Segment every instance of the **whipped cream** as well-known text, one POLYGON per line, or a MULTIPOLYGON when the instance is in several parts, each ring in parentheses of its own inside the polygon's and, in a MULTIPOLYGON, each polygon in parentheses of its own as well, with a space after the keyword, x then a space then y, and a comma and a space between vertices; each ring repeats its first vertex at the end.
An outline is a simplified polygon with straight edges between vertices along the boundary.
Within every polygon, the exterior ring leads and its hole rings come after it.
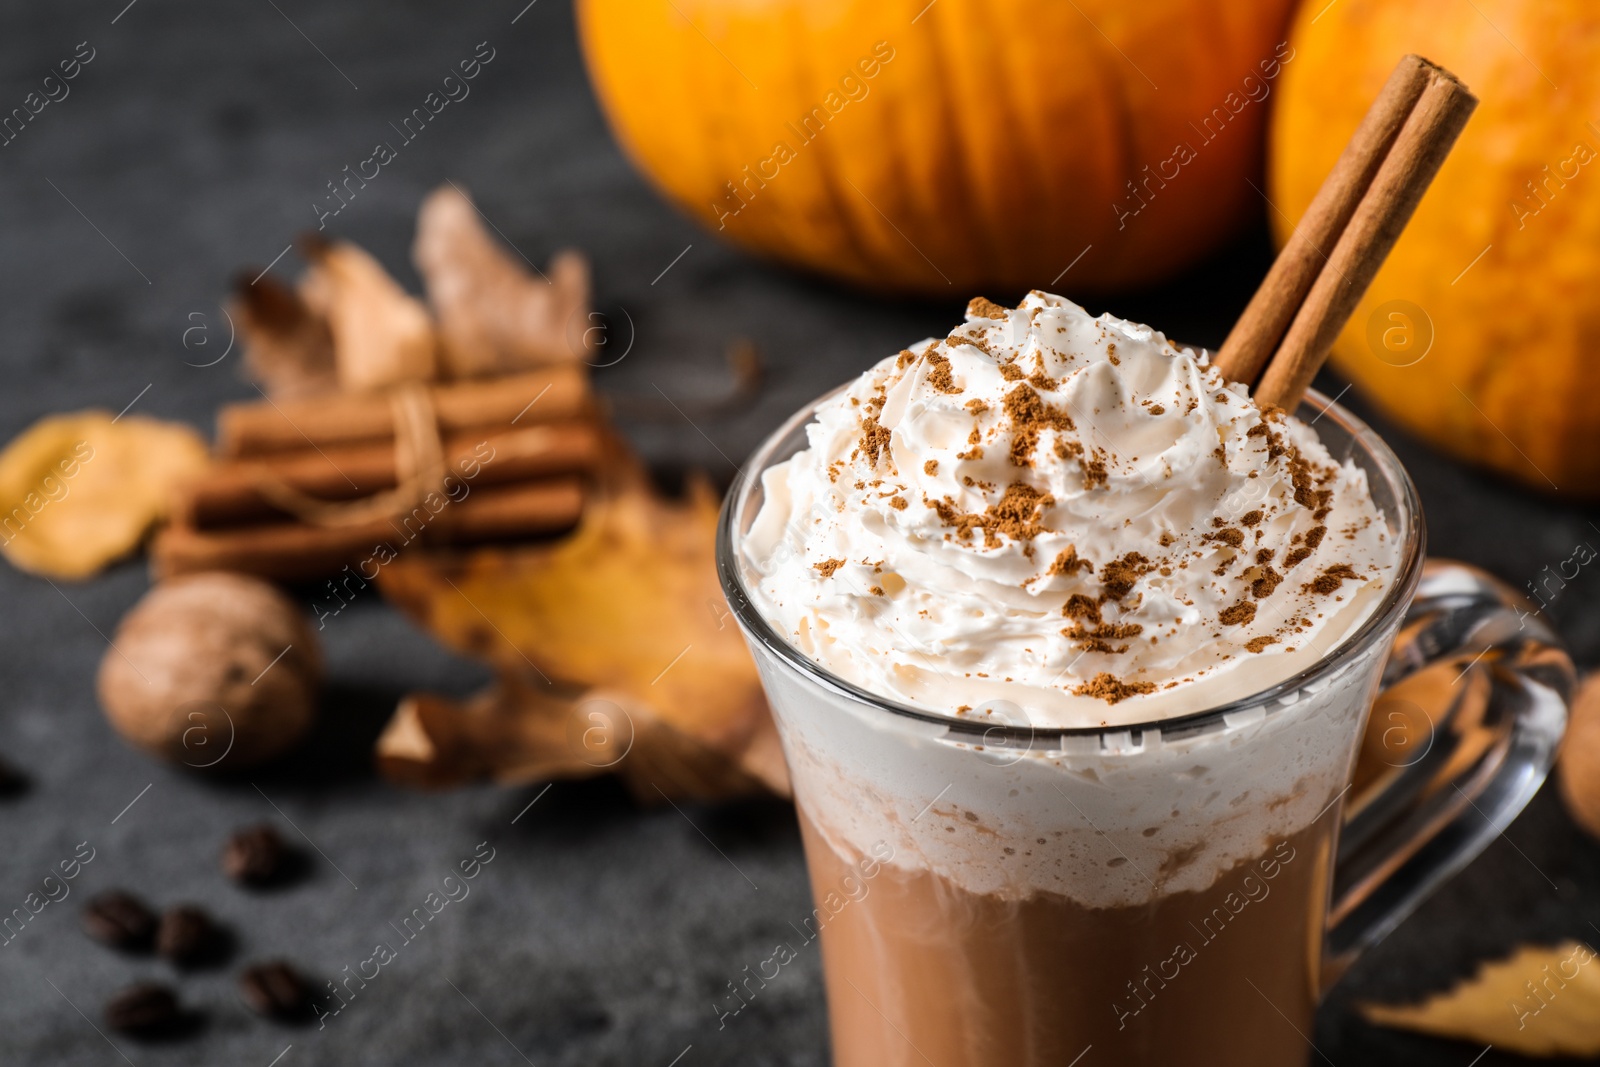
POLYGON ((974 299, 962 327, 883 360, 821 405, 807 431, 809 448, 763 472, 763 507, 741 544, 756 605, 780 633, 827 670, 882 696, 941 713, 1065 727, 1129 724, 1198 711, 1250 695, 1315 664, 1372 613, 1395 575, 1399 549, 1359 467, 1333 460, 1310 426, 1283 412, 1260 410, 1242 385, 1224 380, 1203 351, 1175 347, 1158 332, 1035 290, 1015 310, 974 299))

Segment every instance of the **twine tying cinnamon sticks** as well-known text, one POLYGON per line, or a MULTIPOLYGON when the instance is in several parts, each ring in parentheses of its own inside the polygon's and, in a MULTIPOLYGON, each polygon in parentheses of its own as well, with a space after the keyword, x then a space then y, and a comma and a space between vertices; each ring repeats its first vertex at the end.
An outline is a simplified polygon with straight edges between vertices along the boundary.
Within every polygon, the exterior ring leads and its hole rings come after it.
POLYGON ((1294 410, 1454 144, 1478 101, 1452 73, 1416 55, 1403 58, 1353 135, 1218 354, 1217 366, 1226 378, 1254 386, 1257 403, 1294 410))
POLYGON ((413 382, 392 387, 387 398, 393 414, 396 486, 357 500, 329 501, 302 492, 278 477, 264 463, 251 471, 256 489, 270 503, 306 523, 325 528, 352 527, 404 514, 420 504, 429 493, 443 490, 448 471, 437 413, 425 384, 413 382))

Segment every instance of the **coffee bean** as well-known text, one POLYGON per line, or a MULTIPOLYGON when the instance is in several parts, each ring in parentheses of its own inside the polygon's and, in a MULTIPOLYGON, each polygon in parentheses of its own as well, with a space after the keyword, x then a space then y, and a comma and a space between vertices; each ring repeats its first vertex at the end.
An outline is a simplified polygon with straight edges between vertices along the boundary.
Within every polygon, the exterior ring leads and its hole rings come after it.
POLYGON ((286 869, 287 848, 280 834, 270 824, 262 824, 236 832, 226 843, 221 858, 222 868, 228 877, 245 885, 264 886, 280 880, 286 869))
POLYGON ((312 991, 303 978, 286 962, 278 960, 246 967, 239 978, 241 993, 247 1004, 259 1014, 286 1021, 304 1020, 312 1009, 312 991))
POLYGON ((123 990, 112 997, 105 1006, 104 1017, 110 1028, 128 1033, 149 1035, 172 1029, 180 1021, 181 1013, 177 999, 171 988, 155 983, 139 983, 123 990))
POLYGON ((142 901, 125 891, 109 890, 94 897, 87 904, 82 915, 83 927, 90 936, 112 947, 125 950, 141 950, 148 947, 157 927, 157 918, 142 901))
POLYGON ((168 910, 161 918, 155 941, 158 954, 181 966, 193 966, 206 961, 214 956, 220 937, 220 931, 204 911, 195 905, 178 905, 168 910))
POLYGON ((27 790, 28 778, 5 761, 0 761, 0 797, 12 797, 19 796, 27 790))

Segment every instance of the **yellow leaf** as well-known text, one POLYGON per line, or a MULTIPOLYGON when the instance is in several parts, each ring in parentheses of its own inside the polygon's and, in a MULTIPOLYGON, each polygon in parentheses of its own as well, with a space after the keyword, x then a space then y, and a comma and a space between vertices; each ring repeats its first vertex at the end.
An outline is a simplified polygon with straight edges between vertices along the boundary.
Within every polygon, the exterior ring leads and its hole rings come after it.
POLYGON ((29 571, 62 578, 84 578, 137 547, 150 527, 165 515, 176 485, 199 474, 209 462, 207 446, 195 432, 184 426, 133 416, 114 419, 106 412, 90 411, 41 419, 0 452, 0 550, 15 565, 29 571))
POLYGON ((1487 963, 1472 978, 1415 1006, 1363 1005, 1365 1018, 1379 1025, 1408 1029, 1443 1037, 1492 1044, 1495 1048, 1530 1056, 1600 1056, 1600 968, 1595 951, 1582 943, 1568 942, 1556 947, 1525 946, 1506 960, 1487 963))

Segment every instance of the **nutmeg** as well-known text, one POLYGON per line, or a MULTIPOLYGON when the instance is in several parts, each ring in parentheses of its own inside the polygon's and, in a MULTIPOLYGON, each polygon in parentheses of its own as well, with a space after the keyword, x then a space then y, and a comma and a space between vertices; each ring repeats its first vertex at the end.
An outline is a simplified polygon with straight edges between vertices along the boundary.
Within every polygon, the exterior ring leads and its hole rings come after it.
POLYGON ((1558 785, 1560 794, 1571 817, 1590 835, 1600 839, 1600 671, 1587 676, 1580 684, 1572 702, 1568 727, 1558 765, 1558 785))
POLYGON ((165 759, 199 769, 233 769, 258 764, 287 750, 305 734, 313 719, 321 659, 314 634, 296 606, 275 587, 256 578, 224 571, 181 576, 158 584, 124 617, 101 664, 96 685, 100 702, 112 726, 134 745, 165 759))

